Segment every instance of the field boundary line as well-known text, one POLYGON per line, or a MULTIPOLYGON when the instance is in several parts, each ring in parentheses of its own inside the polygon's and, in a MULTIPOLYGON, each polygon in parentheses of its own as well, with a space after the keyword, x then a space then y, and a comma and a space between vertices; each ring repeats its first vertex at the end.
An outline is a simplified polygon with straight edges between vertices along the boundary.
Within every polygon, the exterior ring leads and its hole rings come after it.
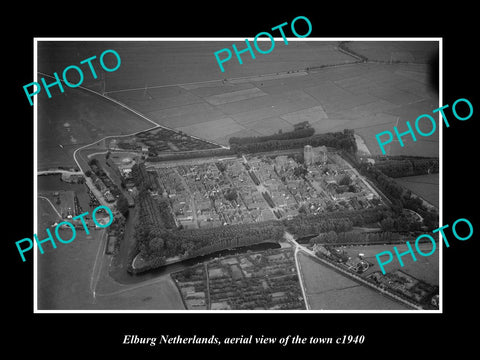
POLYGON ((37 195, 37 197, 42 199, 47 200, 47 201, 51 206, 54 210, 60 219, 62 219, 62 217, 58 210, 55 207, 51 201, 46 197, 39 195, 37 195))
POLYGON ((311 253, 304 251, 304 254, 310 257, 319 263, 332 269, 341 275, 346 277, 350 279, 358 284, 370 289, 383 296, 385 296, 395 300, 417 310, 424 310, 421 306, 414 303, 397 295, 386 289, 384 289, 377 285, 373 284, 360 276, 353 273, 345 269, 344 269, 330 261, 328 261, 311 253))
MULTIPOLYGON (((159 124, 150 119, 138 111, 119 101, 110 97, 88 88, 82 86, 78 86, 78 88, 85 90, 115 103, 116 104, 130 111, 138 116, 154 125, 153 127, 143 130, 128 134, 110 135, 104 137, 93 142, 89 144, 84 145, 76 149, 73 154, 74 160, 82 173, 85 174, 76 157, 76 153, 80 150, 93 145, 96 143, 106 140, 107 138, 118 137, 126 137, 135 135, 139 133, 148 131, 152 130, 156 128, 161 128, 172 131, 178 134, 178 131, 172 128, 167 127, 159 124)), ((189 134, 187 135, 195 139, 207 142, 213 144, 222 148, 228 148, 223 145, 213 142, 209 140, 199 138, 189 134)), ((49 77, 56 79, 52 76, 38 71, 38 74, 49 77)), ((59 81, 65 82, 61 80, 59 81)))
POLYGON ((90 279, 90 288, 93 297, 93 301, 95 302, 96 296, 96 287, 98 283, 100 277, 103 260, 103 254, 101 254, 105 249, 106 243, 105 238, 108 238, 105 230, 100 235, 100 239, 95 259, 92 270, 92 273, 90 279), (100 269, 98 269, 98 262, 100 259, 100 269))
POLYGON ((180 86, 178 87, 184 86, 202 84, 213 83, 218 82, 222 84, 226 82, 257 81, 262 81, 262 78, 266 78, 266 80, 271 80, 278 76, 280 78, 290 77, 297 76, 305 76, 309 73, 307 69, 302 69, 300 70, 291 70, 273 73, 264 74, 258 75, 252 75, 241 77, 228 78, 212 80, 207 80, 185 83, 168 84, 151 86, 134 88, 123 89, 108 91, 105 92, 105 94, 119 93, 122 92, 135 91, 169 87, 180 86), (251 80, 253 79, 259 79, 257 80, 251 80))

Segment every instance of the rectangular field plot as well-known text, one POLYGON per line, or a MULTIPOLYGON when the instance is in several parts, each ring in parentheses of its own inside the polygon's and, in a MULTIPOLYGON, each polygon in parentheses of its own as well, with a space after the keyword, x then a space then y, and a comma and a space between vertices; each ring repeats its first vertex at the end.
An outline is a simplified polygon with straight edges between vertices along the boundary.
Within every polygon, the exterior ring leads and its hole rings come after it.
POLYGON ((309 123, 314 128, 316 133, 321 133, 339 131, 343 131, 343 129, 353 129, 356 124, 356 120, 342 119, 322 119, 309 123))
MULTIPOLYGON (((438 113, 435 114, 431 112, 438 107, 438 101, 427 97, 427 99, 411 104, 400 106, 395 107, 387 110, 385 112, 392 115, 400 117, 399 123, 403 122, 408 121, 413 124, 416 118, 421 115, 426 113, 433 117, 438 122, 440 114, 438 113)), ((426 126, 427 125, 432 126, 428 119, 424 119, 423 121, 419 122, 420 127, 424 122, 426 126)))
POLYGON ((106 92, 106 95, 121 101, 125 101, 132 100, 136 101, 157 98, 173 97, 184 94, 188 91, 179 86, 172 86, 150 87, 145 83, 145 87, 131 90, 106 92))
POLYGON ((286 121, 279 117, 268 117, 270 118, 265 118, 248 124, 248 128, 257 132, 263 135, 270 135, 280 130, 285 131, 289 131, 292 129, 292 125, 286 121))
POLYGON ((264 96, 251 98, 234 102, 226 103, 215 106, 215 109, 225 114, 229 115, 233 115, 252 110, 261 108, 274 106, 280 103, 282 100, 270 95, 266 95, 264 96))
POLYGON ((162 86, 160 87, 147 87, 147 94, 152 98, 162 98, 175 97, 181 95, 188 94, 189 92, 181 87, 182 86, 162 86))
POLYGON ((314 86, 304 88, 304 91, 321 103, 338 99, 342 99, 345 97, 350 95, 350 93, 342 88, 338 86, 334 83, 330 81, 326 81, 321 84, 314 86))
POLYGON ((322 106, 316 106, 309 108, 289 113, 281 116, 282 119, 290 123, 290 124, 294 124, 305 121, 313 122, 328 118, 322 106))
POLYGON ((126 104, 135 109, 137 109, 144 114, 163 109, 165 109, 193 104, 200 103, 203 101, 198 97, 189 93, 180 93, 176 96, 153 98, 147 93, 145 99, 139 100, 129 100, 125 101, 126 104))
POLYGON ((255 85, 247 82, 243 83, 233 84, 229 81, 224 83, 222 82, 215 82, 202 84, 186 86, 181 86, 189 90, 189 92, 193 94, 202 98, 207 98, 212 96, 230 93, 255 88, 255 85))
POLYGON ((398 105, 408 104, 412 103, 416 101, 422 100, 422 98, 414 94, 405 91, 394 89, 390 87, 376 87, 368 90, 368 94, 374 97, 379 98, 398 105))
POLYGON ((148 114, 149 118, 158 123, 173 128, 177 128, 201 123, 221 118, 225 116, 221 111, 219 111, 210 105, 202 102, 203 103, 198 103, 165 109, 154 111, 148 114))
MULTIPOLYGON (((329 118, 334 117, 354 119, 372 118, 377 117, 382 113, 387 112, 398 107, 398 106, 382 99, 378 99, 378 100, 364 104, 353 107, 349 109, 337 111, 329 113, 329 118)), ((377 123, 376 121, 372 120, 371 124, 377 123)))
POLYGON ((320 310, 408 310, 408 308, 402 304, 390 299, 376 291, 358 283, 306 255, 300 253, 298 256, 301 266, 301 275, 303 279, 306 293, 311 309, 320 310))
POLYGON ((314 98, 321 103, 327 113, 339 111, 370 103, 376 101, 377 98, 368 94, 354 94, 342 88, 331 82, 324 83, 326 84, 303 89, 314 98))
POLYGON ((279 115, 279 111, 278 106, 270 105, 272 106, 264 107, 260 108, 235 114, 231 116, 237 123, 244 125, 249 123, 258 121, 262 119, 279 115))
POLYGON ((363 93, 369 89, 373 87, 378 86, 369 79, 365 77, 360 75, 361 76, 356 76, 338 80, 334 81, 336 85, 346 90, 359 94, 363 93))
POLYGON ((239 101, 263 96, 268 95, 256 87, 249 89, 241 90, 210 96, 204 99, 209 103, 213 105, 217 105, 239 101))
POLYGON ((429 76, 427 71, 402 70, 400 69, 394 72, 396 74, 405 78, 412 80, 414 80, 410 82, 419 82, 423 84, 428 84, 429 82, 429 76))
POLYGON ((180 127, 179 129, 184 132, 188 134, 207 139, 214 139, 226 136, 239 131, 244 130, 244 127, 236 123, 233 119, 229 118, 223 118, 215 120, 207 121, 201 124, 195 124, 187 126, 180 127))
POLYGON ((314 69, 310 74, 312 78, 312 81, 314 81, 318 84, 325 81, 336 81, 349 78, 359 76, 357 75, 368 76, 372 71, 376 71, 378 65, 368 64, 351 64, 353 65, 348 65, 336 67, 329 67, 321 69, 314 69))

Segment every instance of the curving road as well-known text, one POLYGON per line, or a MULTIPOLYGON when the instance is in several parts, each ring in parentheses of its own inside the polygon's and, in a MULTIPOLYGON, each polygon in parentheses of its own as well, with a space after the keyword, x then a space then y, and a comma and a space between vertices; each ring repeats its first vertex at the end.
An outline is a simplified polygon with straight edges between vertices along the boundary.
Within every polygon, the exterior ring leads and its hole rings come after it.
POLYGON ((311 308, 308 302, 308 296, 307 298, 305 287, 304 287, 302 275, 300 262, 298 260, 298 253, 299 251, 303 251, 311 255, 315 256, 312 251, 303 246, 296 242, 293 235, 286 231, 284 233, 284 238, 293 245, 295 249, 294 252, 294 257, 297 271, 300 285, 306 308, 306 310, 311 310, 311 308))
POLYGON ((46 197, 40 195, 36 195, 38 196, 38 198, 46 200, 51 206, 54 210, 60 219, 62 219, 62 216, 61 215, 51 201, 46 197))
POLYGON ((423 310, 423 308, 413 303, 387 291, 385 289, 378 287, 367 281, 360 276, 358 276, 336 265, 321 258, 316 256, 315 253, 304 246, 296 242, 292 234, 285 232, 284 234, 284 238, 295 246, 295 261, 297 266, 297 270, 299 274, 300 283, 305 301, 306 306, 308 311, 310 310, 304 286, 302 280, 301 271, 301 267, 297 257, 298 252, 301 251, 311 256, 325 264, 326 266, 333 267, 344 275, 355 281, 359 282, 368 287, 376 291, 392 297, 398 301, 403 303, 418 310, 423 310))

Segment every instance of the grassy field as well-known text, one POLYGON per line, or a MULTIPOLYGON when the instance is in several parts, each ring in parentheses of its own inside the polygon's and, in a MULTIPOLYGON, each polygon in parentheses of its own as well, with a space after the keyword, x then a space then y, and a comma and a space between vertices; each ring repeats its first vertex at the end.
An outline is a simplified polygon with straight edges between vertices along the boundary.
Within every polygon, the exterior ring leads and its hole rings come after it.
MULTIPOLYGON (((104 309, 113 310, 153 310, 184 309, 182 301, 177 289, 168 275, 154 281, 131 286, 122 285, 113 281, 108 275, 109 255, 102 260, 103 255, 101 237, 102 232, 98 230, 87 236, 84 232, 77 232, 77 238, 70 244, 58 244, 57 249, 47 249, 44 255, 38 253, 38 310, 100 310, 104 309), (98 277, 92 271, 101 267, 98 277), (94 298, 92 289, 96 289, 94 298)), ((68 238, 69 234, 65 234, 64 238, 68 238)))
MULTIPOLYGON (((438 106, 438 96, 428 87, 429 71, 428 65, 399 63, 395 64, 372 63, 350 64, 335 57, 338 52, 332 42, 329 47, 324 43, 295 43, 295 47, 282 49, 286 55, 289 50, 307 51, 318 46, 322 51, 316 62, 319 67, 340 61, 344 66, 317 68, 306 72, 299 61, 294 71, 263 77, 256 75, 262 72, 250 72, 250 77, 239 79, 229 78, 238 74, 225 73, 225 81, 220 81, 213 70, 210 81, 185 84, 180 81, 172 82, 170 86, 142 85, 143 89, 122 91, 112 90, 108 95, 122 101, 146 115, 157 123, 226 145, 230 137, 243 134, 264 135, 283 130, 290 130, 295 123, 308 120, 318 132, 338 131, 347 128, 355 129, 373 154, 380 154, 380 149, 374 136, 380 131, 391 130, 396 124, 401 130, 407 120, 411 121, 421 114, 430 112, 438 106)), ((417 143, 407 139, 403 148, 396 141, 387 147, 388 154, 412 154, 430 156, 438 156, 438 133, 426 138, 418 138, 417 143)), ((274 55, 270 59, 272 68, 265 72, 271 74, 277 66, 274 55)), ((423 48, 425 54, 435 50, 435 43, 423 48)), ((262 62, 245 64, 245 68, 256 65, 260 71, 262 62)), ((409 42, 397 45, 408 50, 409 42)), ((390 51, 391 44, 384 51, 390 51)), ((416 52, 415 46, 411 51, 416 52)))
POLYGON ((439 208, 439 173, 435 174, 431 174, 427 175, 415 176, 396 178, 395 180, 400 184, 438 208, 439 208))
MULTIPOLYGON (((46 227, 54 223, 59 221, 59 217, 52 207, 50 203, 46 200, 42 198, 38 198, 38 218, 39 228, 41 229, 46 227)), ((41 233, 47 235, 44 229, 41 233)), ((39 239, 41 239, 39 233, 39 239)))
MULTIPOLYGON (((183 309, 183 304, 178 291, 169 276, 164 276, 156 281, 130 287, 116 283, 108 275, 110 259, 109 255, 103 258, 102 231, 94 230, 88 236, 83 230, 78 230, 75 240, 67 244, 63 244, 57 241, 56 250, 49 244, 44 244, 44 254, 38 253, 37 272, 38 280, 37 287, 38 310, 53 309, 60 310, 67 309, 73 310, 87 309, 183 309), (96 298, 93 297, 92 288, 96 288, 96 298), (98 269, 98 276, 92 272, 94 268, 98 269)), ((75 191, 83 210, 90 213, 93 209, 89 207, 85 184, 68 184, 60 181, 60 175, 38 176, 39 193, 43 193, 55 191, 75 191)), ((51 206, 46 200, 38 199, 38 235, 40 240, 47 237, 45 229, 49 227, 53 234, 54 229, 49 226, 59 219, 51 206)), ((61 236, 66 239, 70 238, 71 234, 70 230, 60 230, 61 236)))
MULTIPOLYGON (((356 53, 366 57, 371 60, 390 62, 402 62, 427 63, 431 60, 432 54, 432 45, 430 42, 422 41, 401 42, 395 41, 384 41, 380 42, 372 41, 351 41, 353 42, 348 42, 347 47, 356 53)), ((434 47, 438 50, 438 45, 434 47)))
POLYGON ((127 134, 151 128, 152 124, 115 104, 96 95, 81 90, 68 88, 63 94, 58 92, 48 99, 46 95, 39 96, 38 111, 38 170, 62 166, 74 166, 73 153, 78 147, 91 143, 106 136, 127 134))
MULTIPOLYGON (((337 131, 346 128, 355 129, 373 154, 381 153, 374 135, 398 125, 400 130, 405 123, 438 107, 438 96, 428 88, 429 68, 425 60, 438 49, 435 42, 352 42, 348 44, 376 59, 395 54, 414 63, 370 63, 354 64, 356 59, 338 50, 336 42, 314 41, 292 41, 287 45, 277 41, 274 51, 267 55, 259 55, 255 60, 245 57, 243 66, 232 60, 225 64, 225 74, 220 71, 213 55, 219 49, 231 46, 230 42, 206 41, 112 42, 39 42, 39 71, 51 74, 95 54, 99 56, 105 49, 115 49, 123 59, 120 68, 114 72, 104 74, 106 94, 123 102, 160 124, 218 143, 227 144, 230 136, 263 135, 282 130, 290 130, 293 123, 308 120, 318 132, 337 131)), ((104 136, 130 133, 146 129, 150 126, 146 121, 95 95, 67 87, 64 94, 56 93, 49 100, 43 91, 39 96, 39 168, 74 165, 71 154, 77 147, 94 141, 104 136)), ((396 141, 386 147, 389 154, 438 155, 438 134, 413 142, 409 139, 403 148, 396 141)), ((102 75, 95 81, 87 74, 83 85, 98 91, 102 88, 102 75)), ((95 64, 97 74, 102 73, 99 65, 95 64)))
MULTIPOLYGON (((243 64, 239 64, 235 57, 224 65, 226 71, 222 73, 213 53, 223 48, 231 48, 234 42, 241 50, 245 45, 244 40, 234 41, 98 41, 61 42, 49 41, 40 42, 38 48, 39 61, 38 65, 39 71, 49 74, 62 71, 65 67, 79 62, 96 54, 97 60, 93 62, 96 74, 102 73, 98 58, 105 49, 113 49, 118 52, 121 58, 121 67, 113 72, 104 74, 107 81, 106 91, 110 91, 166 85, 208 81, 289 71, 325 64, 340 64, 356 61, 353 57, 335 50, 336 42, 326 42, 297 41, 293 38, 287 46, 282 41, 276 42, 274 50, 268 55, 256 54, 256 59, 252 59, 248 53, 242 56, 243 64)), ((89 71, 85 73, 85 86, 100 89, 101 75, 94 81, 89 71)), ((245 34, 245 38, 256 34, 245 34)), ((115 63, 107 65, 114 67, 115 63)))
MULTIPOLYGON (((67 245, 57 242, 57 249, 53 248, 49 243, 44 246, 44 254, 38 253, 37 271, 38 277, 38 289, 37 296, 39 309, 79 309, 89 305, 92 299, 89 289, 89 283, 91 271, 98 247, 100 231, 94 231, 89 235, 79 229, 75 240, 67 245)), ((38 176, 39 193, 58 191, 75 191, 84 210, 90 212, 85 192, 85 185, 61 183, 59 175, 51 175, 47 176, 38 176)), ((52 208, 46 200, 38 199, 38 235, 40 240, 47 237, 45 229, 49 227, 54 237, 54 229, 50 227, 58 218, 52 208)), ((71 235, 70 230, 60 230, 63 238, 68 239, 71 235)))
POLYGON ((408 310, 409 308, 383 295, 376 291, 358 283, 326 266, 304 254, 299 253, 298 258, 300 262, 303 282, 306 289, 306 293, 311 309, 318 310, 408 310))

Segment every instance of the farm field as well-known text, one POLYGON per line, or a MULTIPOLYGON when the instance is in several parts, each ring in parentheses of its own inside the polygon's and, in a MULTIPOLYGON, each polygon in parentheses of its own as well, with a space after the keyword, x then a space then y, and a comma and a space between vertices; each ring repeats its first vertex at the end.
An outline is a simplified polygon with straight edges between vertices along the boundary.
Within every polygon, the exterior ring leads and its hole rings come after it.
MULTIPOLYGON (((90 309, 184 309, 183 305, 178 291, 170 278, 166 276, 144 284, 140 286, 129 287, 114 282, 108 274, 109 268, 109 257, 105 258, 101 263, 97 254, 102 254, 105 240, 102 236, 103 231, 90 229, 90 236, 82 230, 77 230, 75 241, 68 244, 57 243, 57 248, 53 249, 48 243, 44 245, 44 254, 38 253, 37 264, 38 286, 37 297, 39 310, 90 309), (94 275, 93 270, 98 260, 97 269, 101 269, 94 275), (92 288, 96 288, 96 299, 92 294, 92 288)), ((91 213, 92 209, 88 204, 88 197, 86 193, 84 184, 68 184, 61 181, 59 175, 38 176, 39 192, 44 193, 51 192, 55 189, 60 192, 75 192, 83 209, 91 213)), ((47 237, 45 229, 58 220, 58 216, 46 200, 38 198, 38 235, 40 240, 47 237)), ((67 240, 71 234, 68 230, 60 230, 61 236, 67 240)))
MULTIPOLYGON (((61 181, 61 175, 56 174, 54 175, 43 175, 37 177, 38 195, 51 195, 50 199, 59 212, 67 203, 62 201, 61 206, 56 206, 54 193, 57 192, 60 194, 65 193, 65 194, 74 193, 78 200, 79 206, 85 211, 90 211, 94 209, 89 206, 90 199, 87 192, 87 188, 85 184, 68 183, 61 181)), ((44 202, 48 205, 47 201, 43 200, 38 200, 40 205, 40 201, 44 202)), ((75 207, 69 206, 72 210, 75 207)), ((41 214, 39 211, 39 217, 41 214)))
MULTIPOLYGON (((159 124, 227 146, 231 136, 263 135, 290 129, 294 123, 308 120, 317 132, 335 131, 350 128, 362 137, 372 154, 381 153, 374 134, 391 128, 397 124, 402 130, 402 124, 438 107, 438 96, 428 88, 429 66, 423 62, 412 64, 354 63, 356 59, 338 50, 338 43, 322 41, 291 41, 288 46, 278 41, 272 53, 252 59, 245 57, 243 66, 234 61, 225 64, 225 74, 220 71, 213 55, 219 49, 231 46, 230 42, 208 41, 189 42, 175 41, 151 42, 131 41, 87 42, 40 42, 38 50, 38 67, 41 72, 51 74, 95 54, 99 55, 105 49, 115 49, 122 57, 122 65, 116 72, 102 73, 99 65, 95 64, 97 73, 102 74, 96 81, 86 76, 83 85, 97 91, 105 90, 107 95, 125 103, 159 124), (326 65, 341 65, 322 68, 326 65)), ((38 96, 38 169, 60 166, 75 166, 72 156, 74 149, 106 136, 132 133, 150 128, 150 123, 112 103, 85 91, 65 87, 65 94, 52 87, 53 96, 49 100, 43 91, 38 96)), ((384 52, 390 54, 394 46, 408 58, 424 59, 438 48, 436 43, 396 42, 386 44, 367 42, 359 45, 362 50, 374 51, 377 57, 384 52)), ((407 139, 403 148, 396 141, 386 146, 389 155, 407 154, 438 156, 438 133, 426 138, 419 138, 417 143, 407 139)))
MULTIPOLYGON (((52 207, 48 201, 42 198, 38 198, 38 217, 39 229, 42 229, 42 226, 49 226, 54 223, 59 221, 59 217, 52 207)), ((44 229, 43 234, 47 235, 44 229)), ((38 234, 40 240, 40 234, 38 234)))
POLYGON ((93 307, 96 309, 131 310, 185 310, 181 296, 175 284, 169 275, 159 276, 153 279, 134 284, 125 285, 119 283, 112 279, 109 274, 110 262, 110 256, 106 255, 101 268, 96 289, 96 295, 93 307))
POLYGON ((409 310, 408 307, 385 296, 376 291, 354 281, 315 260, 309 256, 299 252, 298 257, 300 264, 303 282, 310 307, 314 310, 409 310))
MULTIPOLYGON (((57 243, 57 247, 55 250, 49 243, 44 245, 44 254, 37 253, 38 289, 37 295, 38 303, 38 309, 75 309, 82 308, 91 301, 88 289, 92 265, 94 261, 102 231, 92 230, 88 236, 84 230, 78 230, 74 241, 68 244, 57 243)), ((84 211, 90 211, 84 184, 68 184, 61 181, 59 175, 50 175, 46 176, 38 176, 38 194, 53 193, 53 190, 65 193, 75 192, 84 211)), ((51 225, 55 222, 60 221, 48 201, 38 198, 38 227, 37 232, 39 239, 47 238, 46 228, 53 232, 51 225)), ((70 230, 60 230, 61 236, 66 239, 70 238, 71 234, 70 230)))
MULTIPOLYGON (((143 113, 156 123, 225 145, 230 137, 248 135, 262 135, 291 130, 293 124, 306 120, 319 132, 337 131, 346 128, 354 129, 364 140, 373 155, 381 152, 374 135, 382 131, 391 130, 396 125, 402 130, 406 120, 412 121, 422 113, 429 113, 439 105, 437 95, 428 87, 429 69, 426 64, 391 64, 373 63, 347 64, 341 66, 312 69, 308 72, 299 66, 296 72, 276 74, 267 77, 253 76, 240 79, 230 78, 226 72, 223 80, 157 87, 153 86, 129 91, 111 91, 106 94, 119 100, 143 113)), ((396 141, 386 147, 388 155, 413 154, 428 156, 438 156, 438 133, 426 138, 419 138, 416 142, 406 139, 404 148, 396 141)), ((330 51, 336 51, 333 46, 330 51)))
MULTIPOLYGON (((58 243, 56 250, 48 243, 43 245, 44 255, 37 249, 37 263, 38 289, 37 293, 38 309, 76 309, 88 307, 92 300, 89 289, 91 272, 102 231, 92 230, 88 236, 84 231, 78 230, 74 241, 68 244, 58 243)), ((47 237, 46 229, 54 222, 59 220, 56 214, 47 201, 39 198, 38 207, 39 221, 37 230, 39 239, 43 239, 47 237)), ((61 229, 60 234, 65 240, 71 236, 71 231, 61 229)))
POLYGON ((434 174, 415 176, 396 178, 395 180, 400 184, 414 193, 426 200, 426 201, 439 208, 439 173, 434 174))
POLYGON ((61 166, 68 167, 76 167, 73 157, 73 152, 83 145, 89 144, 106 136, 128 134, 147 129, 154 125, 115 104, 96 95, 82 90, 67 88, 63 94, 57 93, 53 94, 51 100, 45 95, 38 97, 38 170, 47 169, 61 166))
MULTIPOLYGON (((283 41, 276 41, 274 50, 268 55, 258 55, 254 60, 247 53, 242 57, 243 65, 233 59, 224 64, 225 72, 221 73, 213 52, 229 47, 234 43, 241 49, 245 46, 244 38, 234 41, 214 41, 210 40, 192 41, 66 41, 59 42, 51 41, 40 42, 38 46, 38 71, 49 74, 61 71, 67 66, 77 63, 96 54, 97 60, 92 63, 97 74, 102 74, 94 81, 90 73, 86 73, 84 85, 99 91, 102 75, 106 80, 106 92, 127 89, 190 83, 259 75, 303 69, 324 64, 341 64, 356 61, 353 57, 336 50, 336 42, 320 41, 316 42, 291 39, 286 46, 283 41), (118 52, 121 58, 121 65, 119 69, 110 73, 103 72, 97 59, 105 49, 113 49, 118 52)), ((106 65, 112 67, 116 64, 113 59, 105 56, 106 65), (109 64, 109 59, 114 64, 109 64)), ((259 38, 259 45, 265 47, 269 45, 263 45, 259 38)))
POLYGON ((410 62, 427 64, 431 59, 432 55, 430 43, 423 41, 414 41, 410 42, 398 41, 383 41, 379 42, 375 41, 351 41, 346 44, 347 48, 352 50, 356 53, 366 57, 371 60, 390 62, 410 62))
MULTIPOLYGON (((69 244, 61 244, 55 249, 47 249, 43 255, 38 252, 38 310, 88 310, 112 309, 110 310, 155 309, 167 310, 172 309, 184 309, 178 291, 170 278, 166 276, 159 278, 154 281, 135 286, 126 286, 114 282, 108 275, 108 257, 100 264, 96 265, 98 252, 102 256, 102 231, 97 230, 88 235, 78 230, 76 240, 69 244), (98 279, 92 270, 97 266, 103 267, 98 279), (95 298, 91 290, 96 289, 95 298)), ((63 235, 67 238, 68 234, 63 235)))
POLYGON ((69 215, 74 216, 75 206, 74 199, 75 193, 72 191, 57 191, 55 192, 45 192, 39 193, 39 196, 42 196, 50 200, 53 205, 60 214, 65 218, 69 215))

